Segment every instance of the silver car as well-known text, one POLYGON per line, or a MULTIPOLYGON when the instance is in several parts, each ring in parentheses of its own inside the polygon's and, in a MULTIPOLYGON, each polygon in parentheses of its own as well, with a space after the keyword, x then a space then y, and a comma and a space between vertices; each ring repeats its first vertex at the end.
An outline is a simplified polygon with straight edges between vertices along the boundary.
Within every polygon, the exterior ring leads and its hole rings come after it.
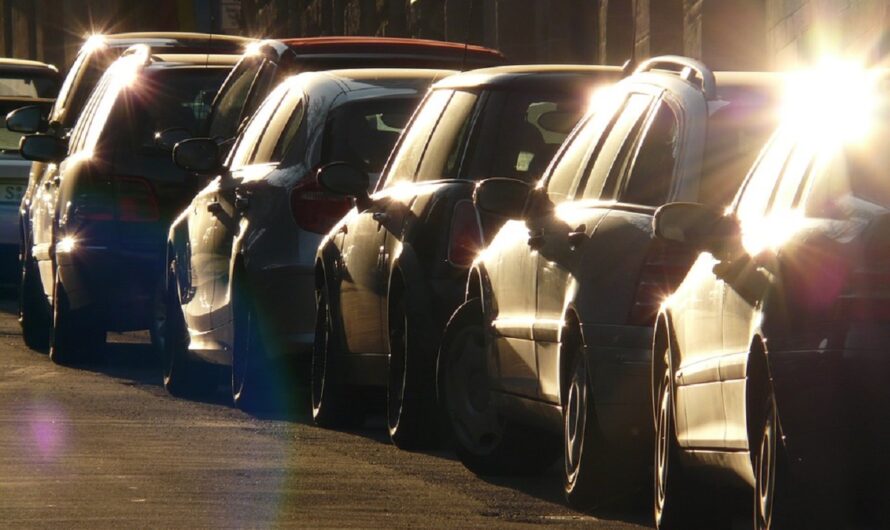
MULTIPOLYGON (((0 277, 4 280, 13 280, 16 276, 20 237, 18 227, 18 209, 28 183, 28 178, 31 162, 23 159, 19 153, 19 144, 22 134, 6 127, 5 123, 0 129, 0 277)), ((27 106, 33 106, 33 112, 46 115, 58 91, 60 78, 56 67, 39 62, 4 58, 0 60, 0 114, 5 115, 14 110, 27 106)))
POLYGON ((236 140, 224 165, 220 165, 218 144, 212 139, 192 139, 177 145, 173 157, 186 169, 215 175, 173 223, 168 240, 168 292, 165 310, 164 383, 169 393, 182 394, 205 391, 217 383, 212 374, 203 373, 206 363, 231 366, 233 402, 246 409, 267 402, 285 381, 269 361, 293 354, 309 354, 314 338, 314 257, 321 238, 353 206, 350 200, 324 192, 315 179, 319 167, 338 160, 359 166, 372 175, 378 175, 403 128, 430 84, 452 72, 443 70, 367 69, 304 73, 287 79, 266 98, 236 140))

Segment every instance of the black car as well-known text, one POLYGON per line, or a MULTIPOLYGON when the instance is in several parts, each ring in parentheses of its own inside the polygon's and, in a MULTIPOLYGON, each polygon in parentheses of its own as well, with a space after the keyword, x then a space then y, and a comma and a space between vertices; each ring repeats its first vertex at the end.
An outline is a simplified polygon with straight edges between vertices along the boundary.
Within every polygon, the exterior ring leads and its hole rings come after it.
POLYGON ((135 46, 113 64, 102 77, 67 140, 52 134, 27 135, 21 144, 24 158, 51 163, 31 204, 32 254, 25 268, 23 297, 45 297, 28 303, 51 303, 52 317, 43 332, 49 335, 50 357, 58 363, 76 362, 96 352, 107 332, 150 328, 153 303, 161 303, 166 234, 171 220, 186 205, 202 183, 175 167, 168 148, 156 142, 159 132, 175 129, 195 134, 200 131, 219 86, 239 57, 235 55, 180 54, 172 55, 154 54, 147 46, 135 46))
POLYGON ((323 240, 317 253, 316 278, 318 309, 312 381, 313 417, 318 424, 333 425, 360 417, 364 411, 360 387, 386 388, 388 393, 388 428, 393 442, 403 448, 430 444, 436 436, 435 363, 439 339, 447 319, 462 300, 468 270, 486 235, 497 229, 504 219, 481 217, 471 201, 477 181, 496 175, 532 182, 539 178, 557 149, 586 110, 596 85, 618 80, 618 68, 577 66, 517 66, 485 69, 446 78, 434 86, 398 143, 374 192, 367 196, 368 175, 341 163, 321 170, 318 181, 332 192, 355 196, 357 205, 323 240))
MULTIPOLYGON (((58 96, 51 108, 42 103, 20 108, 11 114, 8 126, 11 132, 23 134, 43 132, 66 140, 81 113, 86 102, 105 70, 133 45, 151 43, 153 53, 218 54, 241 54, 251 39, 240 37, 178 32, 139 32, 91 36, 85 41, 61 85, 52 91, 52 98, 58 96)), ((21 255, 19 320, 22 327, 24 342, 31 348, 44 349, 48 344, 49 307, 43 302, 42 291, 52 289, 51 285, 42 285, 34 272, 36 265, 30 252, 33 242, 30 221, 30 209, 39 185, 48 178, 48 164, 35 161, 31 166, 28 182, 20 201, 18 216, 21 255)))

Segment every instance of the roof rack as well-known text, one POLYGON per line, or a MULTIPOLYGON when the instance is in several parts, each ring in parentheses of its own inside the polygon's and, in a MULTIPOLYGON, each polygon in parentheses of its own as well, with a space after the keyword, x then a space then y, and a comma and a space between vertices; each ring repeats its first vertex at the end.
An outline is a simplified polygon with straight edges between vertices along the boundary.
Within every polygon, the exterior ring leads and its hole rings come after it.
POLYGON ((121 55, 121 57, 133 56, 142 60, 142 65, 147 65, 151 64, 152 58, 151 47, 145 44, 134 44, 126 49, 121 55))
POLYGON ((648 72, 657 69, 666 70, 678 74, 681 79, 692 82, 697 77, 700 81, 699 85, 708 101, 716 98, 716 80, 712 71, 705 65, 699 61, 681 56, 668 55, 651 58, 640 64, 635 71, 635 73, 648 72))

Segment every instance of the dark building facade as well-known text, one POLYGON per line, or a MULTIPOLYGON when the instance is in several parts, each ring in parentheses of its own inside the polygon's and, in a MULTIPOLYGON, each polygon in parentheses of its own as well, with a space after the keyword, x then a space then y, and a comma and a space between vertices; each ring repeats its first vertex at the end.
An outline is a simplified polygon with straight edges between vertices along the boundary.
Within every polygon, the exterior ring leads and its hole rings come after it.
POLYGON ((638 59, 661 54, 681 54, 700 58, 716 69, 760 69, 783 68, 811 60, 827 50, 839 53, 854 51, 876 59, 884 54, 890 0, 154 0, 145 3, 129 0, 0 0, 0 55, 40 59, 66 66, 84 35, 94 31, 175 30, 238 33, 261 37, 336 35, 407 36, 476 43, 499 48, 515 62, 599 63, 620 64, 632 57, 638 59))

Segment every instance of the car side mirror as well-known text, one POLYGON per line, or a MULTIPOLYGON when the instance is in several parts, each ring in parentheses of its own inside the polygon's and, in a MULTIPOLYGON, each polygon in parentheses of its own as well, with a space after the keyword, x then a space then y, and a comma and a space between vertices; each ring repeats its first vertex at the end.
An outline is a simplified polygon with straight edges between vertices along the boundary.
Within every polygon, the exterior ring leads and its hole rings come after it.
POLYGON ((45 109, 39 106, 33 105, 16 109, 10 112, 6 116, 6 129, 12 132, 23 134, 32 134, 44 131, 47 127, 47 123, 45 113, 45 109))
POLYGON ((738 222, 734 216, 726 215, 719 211, 708 206, 696 203, 678 203, 663 204, 656 212, 653 221, 653 227, 655 236, 661 239, 690 246, 698 250, 710 252, 720 259, 725 257, 733 245, 738 242, 741 232, 738 222))
POLYGON ((161 149, 172 152, 173 148, 179 143, 191 138, 192 136, 191 132, 187 129, 180 127, 174 127, 155 133, 154 138, 155 145, 161 149))
POLYGON ((172 154, 174 162, 177 166, 193 173, 202 174, 211 174, 219 171, 222 166, 220 152, 218 144, 213 140, 209 138, 192 138, 177 143, 173 148, 172 154))
POLYGON ((334 162, 320 168, 316 177, 319 184, 325 189, 335 194, 355 198, 357 207, 361 210, 367 209, 371 201, 368 192, 370 179, 367 173, 346 162, 334 162))
POLYGON ((21 156, 25 159, 38 162, 57 163, 65 159, 67 155, 67 142, 53 135, 41 134, 30 134, 21 138, 19 147, 21 156))
POLYGON ((529 184, 519 180, 510 178, 489 178, 479 183, 475 190, 473 199, 476 206, 481 212, 495 215, 509 219, 519 219, 523 217, 533 190, 529 184))

